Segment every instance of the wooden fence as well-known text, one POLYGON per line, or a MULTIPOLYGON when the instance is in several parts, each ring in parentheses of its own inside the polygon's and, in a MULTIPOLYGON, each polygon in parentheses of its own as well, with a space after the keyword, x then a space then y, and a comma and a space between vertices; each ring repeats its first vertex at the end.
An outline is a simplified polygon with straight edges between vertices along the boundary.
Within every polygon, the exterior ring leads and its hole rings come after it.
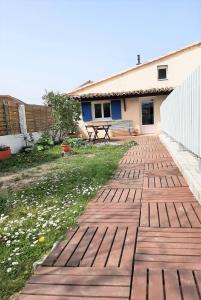
POLYGON ((36 105, 30 105, 26 104, 25 107, 26 118, 27 130, 29 132, 37 132, 47 130, 53 122, 51 111, 51 108, 46 106, 36 105))
MULTIPOLYGON (((7 135, 21 134, 20 123, 20 118, 18 109, 19 105, 18 103, 13 103, 10 101, 0 99, 0 136, 7 135)), ((26 120, 27 132, 38 132, 43 131, 49 128, 53 121, 52 115, 50 107, 39 105, 33 105, 25 104, 25 112, 26 120)))
POLYGON ((20 133, 20 124, 19 119, 18 104, 14 103, 9 103, 9 102, 5 100, 1 100, 3 101, 0 101, 0 135, 3 135, 16 134, 20 133))

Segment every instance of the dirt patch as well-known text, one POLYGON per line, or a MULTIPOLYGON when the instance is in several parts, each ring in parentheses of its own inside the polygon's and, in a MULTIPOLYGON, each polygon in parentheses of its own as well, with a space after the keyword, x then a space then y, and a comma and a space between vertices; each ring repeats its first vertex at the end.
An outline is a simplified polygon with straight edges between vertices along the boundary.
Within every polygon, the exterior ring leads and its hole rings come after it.
MULTIPOLYGON (((34 183, 35 182, 42 180, 46 176, 51 173, 51 172, 56 171, 62 168, 62 161, 57 161, 45 163, 35 167, 29 168, 25 170, 19 171, 15 173, 8 173, 0 176, 0 191, 2 191, 8 189, 8 188, 12 190, 18 190, 34 183)), ((94 158, 96 154, 83 154, 83 156, 89 158, 94 158)), ((62 159, 69 159, 73 157, 74 156, 67 156, 62 159)))
POLYGON ((10 189, 19 189, 31 184, 42 179, 45 176, 53 170, 59 169, 59 167, 57 163, 53 162, 54 163, 45 163, 39 166, 30 168, 22 171, 18 171, 17 173, 4 175, 0 177, 0 188, 1 190, 10 189))

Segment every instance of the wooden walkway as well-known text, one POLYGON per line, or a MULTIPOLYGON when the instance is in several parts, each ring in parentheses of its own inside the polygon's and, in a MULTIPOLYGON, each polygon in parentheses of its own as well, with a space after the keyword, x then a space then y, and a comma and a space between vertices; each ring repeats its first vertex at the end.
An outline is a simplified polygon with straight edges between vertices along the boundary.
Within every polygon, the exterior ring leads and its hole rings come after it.
POLYGON ((67 234, 66 238, 61 242, 57 246, 37 269, 20 294, 19 300, 28 300, 113 300, 201 300, 201 207, 190 191, 182 175, 169 154, 157 137, 137 137, 138 145, 129 150, 120 161, 119 168, 113 179, 101 190, 97 196, 88 206, 84 214, 79 218, 77 226, 67 234))

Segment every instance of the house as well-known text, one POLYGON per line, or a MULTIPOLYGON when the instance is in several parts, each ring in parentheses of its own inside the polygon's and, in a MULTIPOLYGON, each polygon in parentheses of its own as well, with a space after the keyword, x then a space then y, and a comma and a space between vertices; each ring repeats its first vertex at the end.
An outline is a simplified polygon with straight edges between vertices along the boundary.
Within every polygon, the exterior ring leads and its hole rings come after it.
POLYGON ((83 122, 80 124, 83 129, 86 123, 101 121, 117 121, 119 120, 132 121, 134 130, 140 134, 153 133, 160 131, 160 105, 176 86, 180 84, 188 74, 192 72, 201 61, 201 42, 195 43, 144 63, 140 63, 138 56, 138 64, 129 69, 94 82, 89 81, 68 93, 73 99, 77 99, 81 101, 83 122))

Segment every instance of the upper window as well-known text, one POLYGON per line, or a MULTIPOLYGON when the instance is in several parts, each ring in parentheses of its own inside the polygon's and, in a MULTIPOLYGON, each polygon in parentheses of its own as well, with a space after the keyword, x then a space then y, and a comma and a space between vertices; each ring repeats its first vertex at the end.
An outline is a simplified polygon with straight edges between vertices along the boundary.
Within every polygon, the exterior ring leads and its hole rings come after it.
POLYGON ((162 65, 157 67, 158 71, 158 80, 166 80, 167 78, 167 72, 168 66, 166 65, 162 65))
POLYGON ((94 105, 94 109, 93 111, 94 115, 94 119, 100 119, 111 118, 111 103, 109 102, 95 102, 94 105))

